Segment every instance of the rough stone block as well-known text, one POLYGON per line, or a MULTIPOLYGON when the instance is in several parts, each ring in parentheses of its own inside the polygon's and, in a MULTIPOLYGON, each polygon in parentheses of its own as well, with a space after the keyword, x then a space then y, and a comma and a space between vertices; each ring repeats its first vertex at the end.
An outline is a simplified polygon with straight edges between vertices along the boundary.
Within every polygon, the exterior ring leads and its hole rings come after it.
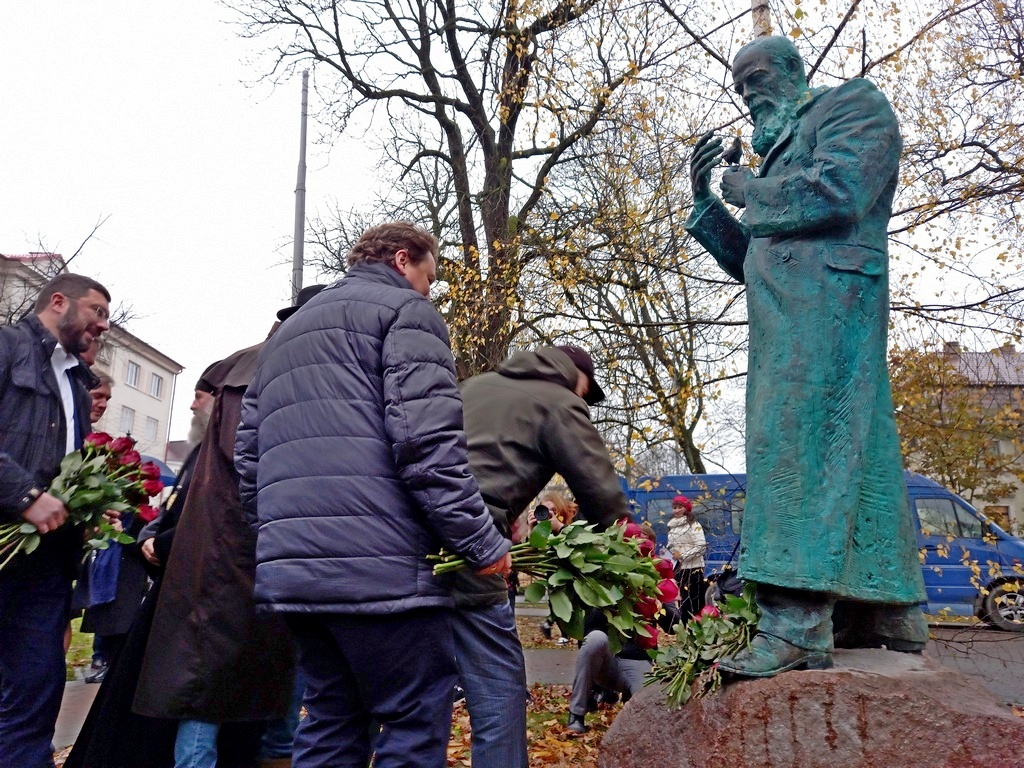
POLYGON ((602 742, 598 768, 970 768, 1019 768, 1024 765, 1024 721, 975 683, 924 656, 879 650, 837 651, 832 670, 791 672, 772 678, 730 683, 713 696, 692 700, 679 711, 669 711, 659 688, 652 686, 635 696, 618 716, 602 742))

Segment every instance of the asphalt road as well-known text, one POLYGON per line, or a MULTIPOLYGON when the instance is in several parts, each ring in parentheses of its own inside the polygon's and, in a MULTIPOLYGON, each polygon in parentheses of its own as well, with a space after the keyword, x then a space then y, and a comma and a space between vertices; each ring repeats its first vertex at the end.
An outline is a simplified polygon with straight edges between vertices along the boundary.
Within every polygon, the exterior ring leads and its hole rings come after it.
POLYGON ((1014 633, 971 626, 963 627, 933 627, 931 631, 934 639, 929 643, 926 652, 945 666, 958 671, 979 683, 1002 702, 1024 707, 1024 633, 1014 633))

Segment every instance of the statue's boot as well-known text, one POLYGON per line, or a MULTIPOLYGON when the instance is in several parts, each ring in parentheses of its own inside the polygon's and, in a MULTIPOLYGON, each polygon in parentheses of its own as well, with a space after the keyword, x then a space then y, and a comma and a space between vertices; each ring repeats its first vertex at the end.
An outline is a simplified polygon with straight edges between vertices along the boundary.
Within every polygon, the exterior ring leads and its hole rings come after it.
POLYGON ((756 677, 770 677, 789 670, 808 669, 826 669, 832 667, 833 663, 831 653, 800 648, 784 640, 765 633, 761 633, 755 636, 750 646, 736 656, 719 661, 719 669, 737 676, 756 677))
POLYGON ((785 671, 800 669, 825 669, 832 666, 832 611, 835 600, 830 594, 789 589, 758 583, 755 599, 760 612, 757 633, 749 647, 734 656, 719 660, 719 669, 734 675, 750 677, 770 677, 785 671))
POLYGON ((835 606, 836 625, 835 646, 845 648, 885 648, 898 652, 919 653, 924 650, 929 638, 929 632, 927 622, 919 605, 882 604, 843 602, 835 606))

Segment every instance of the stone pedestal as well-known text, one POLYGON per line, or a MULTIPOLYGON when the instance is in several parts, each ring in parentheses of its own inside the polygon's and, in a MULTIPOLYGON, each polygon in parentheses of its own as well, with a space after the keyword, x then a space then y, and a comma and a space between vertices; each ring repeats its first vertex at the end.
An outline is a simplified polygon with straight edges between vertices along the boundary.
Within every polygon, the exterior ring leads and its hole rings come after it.
POLYGON ((712 696, 692 700, 679 711, 669 712, 660 689, 652 685, 634 697, 618 716, 601 744, 598 768, 984 768, 1019 768, 1024 765, 1024 721, 970 680, 923 656, 879 650, 837 651, 832 670, 789 672, 772 678, 731 683, 712 696))

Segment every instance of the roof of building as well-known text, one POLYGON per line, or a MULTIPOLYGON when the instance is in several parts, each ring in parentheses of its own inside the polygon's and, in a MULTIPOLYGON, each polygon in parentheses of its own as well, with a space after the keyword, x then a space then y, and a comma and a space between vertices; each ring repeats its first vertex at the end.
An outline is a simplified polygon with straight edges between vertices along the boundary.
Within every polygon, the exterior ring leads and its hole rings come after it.
POLYGON ((1013 344, 1008 343, 997 349, 987 352, 964 351, 957 342, 946 342, 944 351, 947 356, 956 360, 958 370, 969 378, 973 383, 1002 386, 1024 386, 1024 353, 1018 352, 1013 344))
MULTIPOLYGON (((40 262, 46 262, 52 265, 59 265, 56 271, 63 271, 66 267, 66 263, 62 255, 57 253, 43 252, 30 252, 27 254, 4 254, 0 253, 0 258, 10 261, 15 261, 33 267, 40 262)), ((54 270, 48 269, 48 272, 54 270)))

